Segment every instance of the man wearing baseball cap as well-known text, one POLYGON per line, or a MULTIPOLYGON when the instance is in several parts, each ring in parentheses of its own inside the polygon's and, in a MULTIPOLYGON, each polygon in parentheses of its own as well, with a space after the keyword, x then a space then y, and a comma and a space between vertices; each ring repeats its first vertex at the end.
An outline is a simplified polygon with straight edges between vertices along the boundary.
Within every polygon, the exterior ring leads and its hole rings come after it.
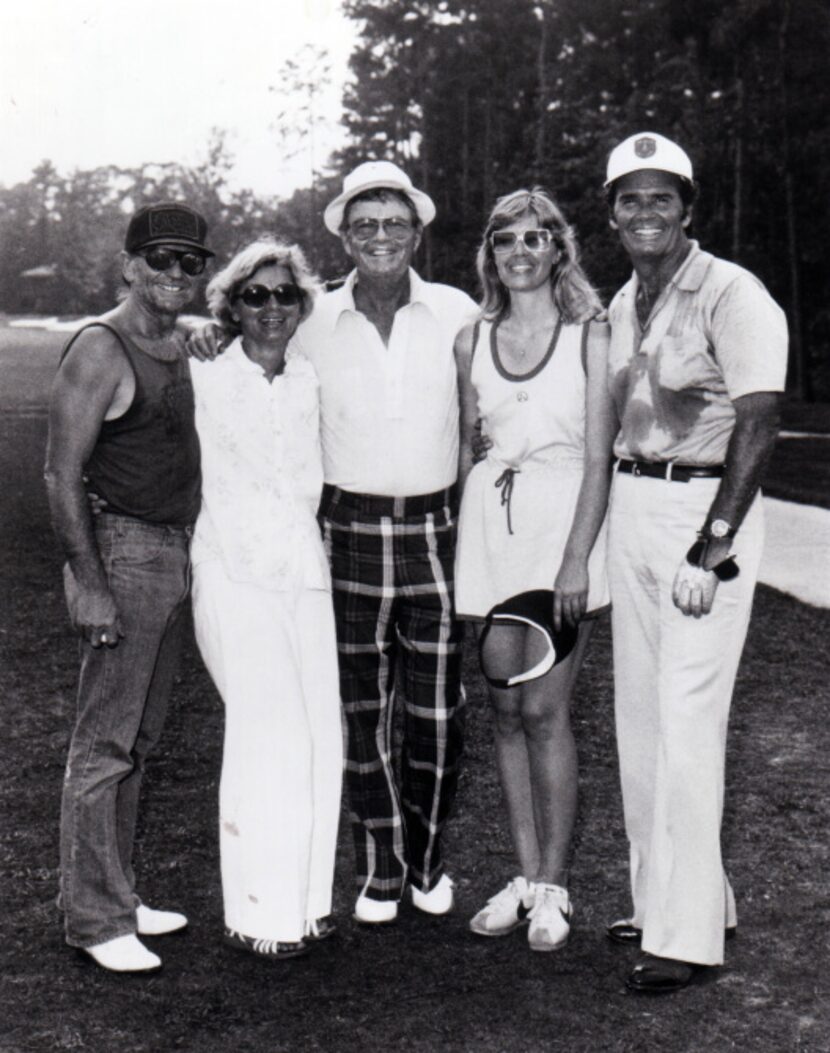
POLYGON ((764 536, 759 483, 776 439, 787 358, 787 328, 783 313, 752 273, 703 251, 688 234, 695 194, 691 159, 676 143, 652 132, 632 135, 610 153, 606 183, 611 221, 635 271, 610 304, 609 381, 619 416, 609 537, 609 580, 612 598, 617 734, 626 829, 629 838, 633 913, 607 929, 610 940, 642 948, 626 985, 635 992, 662 993, 680 989, 723 962, 725 936, 736 931, 735 899, 721 860, 720 830, 723 807, 726 728, 734 682, 747 630, 764 536))
POLYGON ((61 902, 68 944, 85 950, 101 967, 120 973, 156 969, 162 962, 137 937, 181 930, 188 922, 182 914, 150 909, 136 893, 132 854, 140 782, 146 756, 160 736, 174 674, 189 583, 189 537, 200 505, 200 462, 188 363, 176 318, 193 297, 208 257, 205 219, 187 206, 166 201, 139 209, 129 221, 121 266, 128 293, 117 307, 78 331, 65 347, 51 397, 46 476, 53 525, 65 555, 64 584, 71 621, 81 637, 81 665, 76 722, 69 749, 61 812, 61 902), (107 506, 92 522, 84 479, 107 506))
POLYGON ((322 442, 325 476, 321 520, 332 567, 342 697, 347 731, 346 778, 356 850, 358 893, 354 917, 365 925, 394 922, 406 881, 411 884, 413 906, 430 914, 446 914, 453 906, 452 882, 444 871, 439 840, 454 797, 461 746, 460 632, 453 614, 453 574, 458 446, 458 406, 453 349, 455 335, 477 310, 473 300, 455 288, 422 280, 411 266, 423 229, 435 216, 434 204, 397 165, 382 160, 363 163, 344 178, 343 191, 324 210, 325 227, 339 238, 355 266, 342 288, 325 295, 294 339, 315 365, 320 381, 322 442), (393 773, 392 713, 397 681, 405 706, 399 782, 393 773))

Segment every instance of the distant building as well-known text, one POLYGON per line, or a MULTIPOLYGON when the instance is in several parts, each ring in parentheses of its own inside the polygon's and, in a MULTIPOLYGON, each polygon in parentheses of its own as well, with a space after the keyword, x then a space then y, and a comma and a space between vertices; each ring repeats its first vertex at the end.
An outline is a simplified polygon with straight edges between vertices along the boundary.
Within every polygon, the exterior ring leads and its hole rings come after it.
POLYGON ((20 271, 20 308, 22 313, 43 314, 59 314, 59 285, 60 281, 57 264, 44 264, 20 271))

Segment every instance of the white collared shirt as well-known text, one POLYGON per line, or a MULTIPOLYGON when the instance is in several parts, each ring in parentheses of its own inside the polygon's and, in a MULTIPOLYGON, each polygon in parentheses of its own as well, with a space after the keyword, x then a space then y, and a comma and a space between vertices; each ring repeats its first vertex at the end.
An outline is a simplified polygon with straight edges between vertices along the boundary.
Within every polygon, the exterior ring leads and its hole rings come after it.
POLYGON ((618 291, 609 308, 611 339, 608 362, 610 387, 622 426, 613 450, 617 457, 698 465, 723 465, 735 420, 734 400, 749 393, 784 391, 788 348, 786 316, 758 279, 744 268, 701 250, 696 240, 691 242, 691 251, 661 293, 644 328, 640 324, 636 309, 638 282, 636 274, 618 291))
POLYGON ((356 272, 352 272, 343 287, 319 298, 311 316, 299 329, 294 342, 315 366, 320 382, 321 432, 325 481, 348 491, 398 497, 435 492, 453 484, 457 475, 458 443, 458 401, 453 345, 457 332, 478 313, 474 301, 464 293, 447 285, 426 282, 410 269, 410 302, 397 311, 387 347, 373 324, 354 307, 356 272))
POLYGON ((262 368, 246 356, 238 337, 216 361, 203 363, 190 360, 202 461, 202 506, 194 531, 191 552, 194 563, 220 558, 230 579, 280 591, 298 588, 329 589, 331 579, 315 516, 322 487, 322 467, 319 443, 318 383, 312 364, 289 346, 284 372, 269 383, 262 368))

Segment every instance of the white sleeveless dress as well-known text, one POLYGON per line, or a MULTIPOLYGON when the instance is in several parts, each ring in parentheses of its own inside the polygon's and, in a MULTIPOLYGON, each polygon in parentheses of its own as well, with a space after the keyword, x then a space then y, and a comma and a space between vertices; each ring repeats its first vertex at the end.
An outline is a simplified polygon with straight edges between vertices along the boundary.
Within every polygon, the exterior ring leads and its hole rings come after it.
MULTIPOLYGON (((528 590, 553 588, 572 523, 583 475, 586 417, 586 379, 583 358, 583 325, 558 325, 545 356, 535 369, 523 375, 510 373, 499 358, 493 324, 483 321, 480 328, 471 366, 471 379, 477 395, 483 431, 494 442, 485 459, 474 466, 467 479, 461 504, 456 561, 456 610, 459 618, 484 618, 491 608, 512 596, 528 590)), ((589 559, 588 611, 596 613, 609 604, 606 570, 606 526, 604 522, 589 559)))

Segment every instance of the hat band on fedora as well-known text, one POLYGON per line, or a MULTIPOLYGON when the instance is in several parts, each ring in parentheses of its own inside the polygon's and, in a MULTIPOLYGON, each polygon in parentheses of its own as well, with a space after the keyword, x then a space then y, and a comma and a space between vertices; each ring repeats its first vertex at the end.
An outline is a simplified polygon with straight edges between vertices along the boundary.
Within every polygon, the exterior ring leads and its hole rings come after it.
POLYGON ((366 162, 347 175, 343 183, 343 192, 330 202, 324 211, 324 225, 333 234, 339 234, 345 210, 349 202, 368 190, 389 190, 404 194, 408 198, 414 209, 422 226, 427 226, 435 217, 435 205, 431 198, 425 193, 415 188, 406 173, 391 162, 366 162))

